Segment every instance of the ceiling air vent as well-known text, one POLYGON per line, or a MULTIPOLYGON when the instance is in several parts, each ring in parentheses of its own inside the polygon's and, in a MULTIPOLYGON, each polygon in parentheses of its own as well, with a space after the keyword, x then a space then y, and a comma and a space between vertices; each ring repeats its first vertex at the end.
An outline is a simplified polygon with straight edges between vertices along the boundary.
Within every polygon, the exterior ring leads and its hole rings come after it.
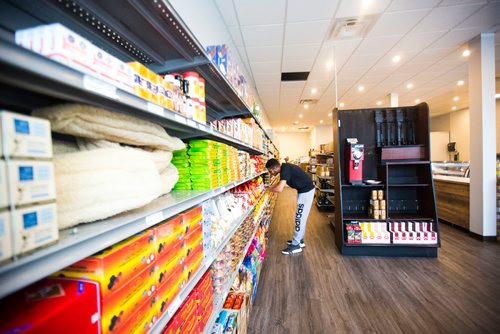
POLYGON ((310 72, 283 72, 281 75, 281 81, 285 82, 286 81, 306 81, 310 72))
POLYGON ((315 104, 319 101, 316 99, 302 99, 301 101, 300 99, 300 104, 304 105, 307 104, 315 104))
POLYGON ((309 128, 309 126, 303 126, 298 128, 300 130, 308 130, 309 128))
POLYGON ((344 18, 340 18, 334 21, 334 24, 329 37, 329 40, 347 39, 360 38, 367 36, 366 35, 378 18, 378 15, 371 15, 367 16, 353 17, 344 18))

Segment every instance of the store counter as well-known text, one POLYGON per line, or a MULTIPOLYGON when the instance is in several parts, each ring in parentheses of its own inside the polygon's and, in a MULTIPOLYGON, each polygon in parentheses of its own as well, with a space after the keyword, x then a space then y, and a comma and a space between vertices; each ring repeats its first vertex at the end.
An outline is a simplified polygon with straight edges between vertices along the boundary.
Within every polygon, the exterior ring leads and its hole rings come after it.
POLYGON ((464 177, 454 176, 434 175, 434 184, 437 210, 439 219, 441 219, 469 230, 469 191, 470 179, 464 177))

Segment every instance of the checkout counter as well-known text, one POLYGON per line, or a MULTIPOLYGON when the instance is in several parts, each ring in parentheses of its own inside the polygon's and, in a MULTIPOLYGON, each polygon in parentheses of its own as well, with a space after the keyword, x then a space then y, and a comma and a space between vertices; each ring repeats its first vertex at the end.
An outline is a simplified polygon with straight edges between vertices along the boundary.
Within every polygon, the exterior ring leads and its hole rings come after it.
POLYGON ((469 190, 470 180, 469 176, 470 172, 469 166, 469 162, 432 162, 432 168, 437 209, 439 219, 469 230, 469 190))

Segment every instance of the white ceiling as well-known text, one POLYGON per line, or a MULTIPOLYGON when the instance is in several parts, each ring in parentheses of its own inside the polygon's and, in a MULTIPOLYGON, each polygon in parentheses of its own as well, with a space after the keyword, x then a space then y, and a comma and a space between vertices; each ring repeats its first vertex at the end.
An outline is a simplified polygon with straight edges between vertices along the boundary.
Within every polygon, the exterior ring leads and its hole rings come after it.
POLYGON ((273 127, 277 130, 297 128, 304 125, 313 126, 332 123, 328 114, 336 104, 336 89, 338 93, 338 101, 344 103, 343 108, 376 107, 379 100, 382 106, 389 106, 388 93, 398 93, 400 105, 414 105, 416 99, 428 102, 434 115, 450 112, 453 105, 459 110, 467 107, 467 85, 459 87, 455 84, 459 80, 467 81, 467 58, 461 55, 468 41, 482 32, 496 32, 496 67, 497 77, 500 71, 500 1, 474 0, 254 0, 213 0, 223 18, 243 62, 253 79, 259 99, 273 127), (329 40, 335 19, 349 17, 362 17, 369 16, 375 19, 366 34, 355 39, 329 40), (280 82, 281 72, 310 72, 308 80, 297 82, 280 82), (318 103, 305 108, 299 104, 300 99, 318 99, 318 103), (401 58, 400 63, 393 63, 392 58, 398 54, 401 58), (364 86, 364 91, 358 92, 359 85, 364 86), (412 83, 414 88, 407 88, 407 83, 412 83), (459 96, 459 101, 452 101, 455 96, 459 96), (338 73, 335 86, 335 68, 338 73))

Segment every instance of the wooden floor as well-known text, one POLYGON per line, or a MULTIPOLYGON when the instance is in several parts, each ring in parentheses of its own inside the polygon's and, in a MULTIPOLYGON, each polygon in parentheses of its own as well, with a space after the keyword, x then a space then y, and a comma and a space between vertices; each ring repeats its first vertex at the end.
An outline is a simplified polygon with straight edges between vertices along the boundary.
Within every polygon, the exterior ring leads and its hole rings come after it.
POLYGON ((454 228, 442 224, 441 229, 442 246, 436 259, 361 257, 342 257, 334 246, 334 235, 325 214, 318 212, 314 204, 308 222, 305 252, 291 256, 282 255, 281 250, 291 236, 294 217, 295 193, 287 187, 279 196, 270 228, 268 248, 256 297, 249 321, 249 333, 262 334, 293 333, 500 333, 500 243, 483 243, 454 228))

